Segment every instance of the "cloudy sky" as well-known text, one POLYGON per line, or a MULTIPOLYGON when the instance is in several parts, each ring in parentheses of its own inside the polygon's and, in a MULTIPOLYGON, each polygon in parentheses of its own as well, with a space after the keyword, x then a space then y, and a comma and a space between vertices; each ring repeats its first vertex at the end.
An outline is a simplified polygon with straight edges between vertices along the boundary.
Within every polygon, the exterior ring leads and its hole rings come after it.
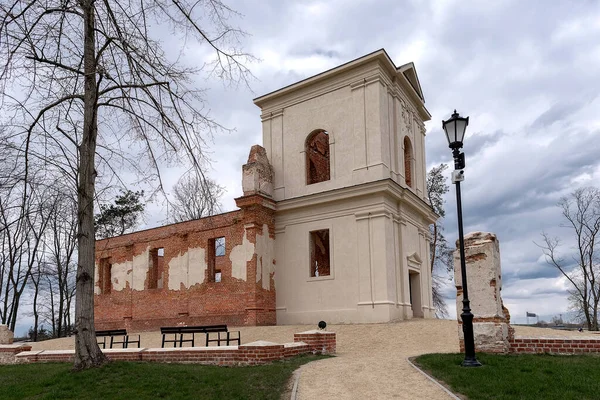
MULTIPOLYGON (((597 1, 458 1, 338 0, 318 1, 264 0, 257 2, 231 0, 226 3, 244 16, 234 22, 249 34, 243 47, 261 61, 248 65, 256 78, 250 88, 228 88, 213 81, 203 81, 212 116, 235 132, 216 135, 210 149, 213 162, 210 175, 228 188, 223 208, 235 209, 233 198, 241 195, 241 165, 246 161, 250 145, 261 142, 260 110, 251 102, 254 98, 384 47, 396 65, 415 62, 432 120, 427 123, 427 168, 451 161, 451 153, 441 129, 441 121, 448 118, 455 108, 470 119, 464 150, 467 158, 466 180, 463 184, 463 206, 466 232, 479 230, 497 233, 501 245, 504 301, 516 322, 525 322, 525 311, 535 312, 548 319, 567 310, 567 285, 556 270, 547 265, 534 241, 539 242, 542 231, 567 238, 568 230, 560 228, 561 216, 556 204, 560 197, 581 186, 599 185, 600 171, 600 6, 597 1)), ((446 233, 452 243, 457 237, 454 188, 446 198, 446 233)), ((166 208, 154 203, 147 218, 148 227, 166 216, 166 208)), ((446 292, 453 317, 455 292, 451 283, 446 292)), ((204 57, 202 51, 191 47, 186 57, 204 57)))

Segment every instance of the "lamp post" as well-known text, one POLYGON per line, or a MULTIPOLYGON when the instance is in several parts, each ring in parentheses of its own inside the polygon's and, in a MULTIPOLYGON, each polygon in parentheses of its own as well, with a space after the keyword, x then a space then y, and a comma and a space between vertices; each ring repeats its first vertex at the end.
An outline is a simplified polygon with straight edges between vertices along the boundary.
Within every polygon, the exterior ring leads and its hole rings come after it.
POLYGON ((461 197, 460 182, 464 180, 464 174, 465 162, 464 153, 459 152, 463 145, 463 141, 469 118, 460 117, 455 109, 450 119, 442 122, 444 130, 448 140, 449 146, 452 150, 455 170, 452 173, 452 182, 456 185, 457 212, 459 241, 459 245, 461 269, 463 298, 463 307, 461 317, 462 321, 465 351, 465 358, 462 363, 462 366, 469 367, 481 366, 475 355, 473 324, 473 315, 471 311, 468 295, 467 277, 465 259, 461 197))

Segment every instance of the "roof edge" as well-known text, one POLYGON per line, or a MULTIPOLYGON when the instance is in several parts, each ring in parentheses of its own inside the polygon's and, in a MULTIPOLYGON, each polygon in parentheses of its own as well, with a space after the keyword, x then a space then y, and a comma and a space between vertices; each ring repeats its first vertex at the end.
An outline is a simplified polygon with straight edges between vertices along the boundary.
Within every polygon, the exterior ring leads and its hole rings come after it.
POLYGON ((377 50, 322 72, 286 86, 253 99, 254 104, 260 107, 265 102, 271 99, 285 94, 296 88, 325 78, 328 76, 333 74, 342 69, 363 64, 377 58, 384 58, 386 61, 390 70, 398 72, 398 69, 384 48, 382 48, 377 50))

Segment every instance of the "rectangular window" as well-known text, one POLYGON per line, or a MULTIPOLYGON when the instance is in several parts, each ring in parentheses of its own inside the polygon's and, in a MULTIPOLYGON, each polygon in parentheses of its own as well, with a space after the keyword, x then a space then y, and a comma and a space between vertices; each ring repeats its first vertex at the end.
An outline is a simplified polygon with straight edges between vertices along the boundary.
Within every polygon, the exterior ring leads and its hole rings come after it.
POLYGON ((147 283, 148 281, 147 288, 150 289, 155 289, 162 288, 162 274, 164 258, 164 248, 155 248, 150 250, 149 271, 148 269, 147 283))
POLYGON ((101 294, 110 294, 112 285, 111 282, 111 273, 112 265, 109 258, 101 258, 99 266, 99 270, 100 290, 101 294))
POLYGON ((215 239, 215 254, 217 257, 226 255, 225 254, 225 237, 220 237, 215 239))
POLYGON ((208 240, 207 262, 207 282, 221 282, 222 275, 221 270, 217 268, 217 264, 221 265, 222 258, 217 261, 217 257, 221 257, 225 256, 226 249, 225 246, 226 246, 225 237, 221 237, 217 238, 213 238, 208 240))
POLYGON ((330 243, 329 230, 327 229, 310 232, 310 277, 330 276, 330 243))

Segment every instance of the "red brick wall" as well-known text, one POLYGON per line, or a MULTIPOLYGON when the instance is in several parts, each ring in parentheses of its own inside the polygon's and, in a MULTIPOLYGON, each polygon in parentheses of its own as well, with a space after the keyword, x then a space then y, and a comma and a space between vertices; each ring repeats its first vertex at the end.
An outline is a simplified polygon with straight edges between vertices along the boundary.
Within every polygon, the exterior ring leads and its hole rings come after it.
MULTIPOLYGON (((513 338, 508 341, 510 346, 509 353, 530 353, 567 354, 600 353, 600 339, 558 338, 513 338)), ((459 341, 460 352, 464 352, 464 342, 461 338, 459 341)), ((485 352, 490 354, 490 351, 485 352)))
POLYGON ((294 342, 302 342, 306 343, 312 352, 319 354, 336 354, 336 334, 333 332, 310 331, 294 334, 294 342))
POLYGON ((600 339, 583 339, 535 338, 514 338, 510 343, 510 353, 539 353, 562 354, 575 354, 600 353, 600 339))
MULTIPOLYGON (((151 277, 149 273, 144 286, 145 290, 133 290, 129 286, 119 291, 112 289, 109 294, 95 295, 95 320, 96 330, 126 328, 132 331, 155 330, 162 326, 172 326, 178 324, 196 325, 215 324, 226 324, 234 326, 251 325, 276 325, 274 277, 270 277, 270 290, 263 289, 262 282, 256 282, 256 255, 247 264, 247 280, 232 278, 232 266, 229 257, 233 248, 242 243, 245 232, 250 242, 256 243, 256 233, 262 233, 264 223, 269 227, 269 237, 274 238, 274 214, 272 201, 259 195, 252 195, 236 199, 240 210, 192 221, 180 223, 97 241, 96 246, 96 261, 106 258, 113 264, 127 261, 151 248, 164 248, 164 256, 160 270, 164 271, 162 288, 148 289, 151 277), (168 265, 171 259, 187 252, 189 248, 207 247, 210 239, 225 237, 226 245, 225 256, 215 258, 215 268, 221 270, 221 282, 210 282, 208 269, 203 283, 186 288, 182 285, 179 290, 169 290, 168 265)), ((209 251, 205 251, 206 261, 208 266, 209 251)))
MULTIPOLYGON (((263 364, 306 353, 329 354, 335 354, 336 344, 336 337, 334 332, 320 332, 312 331, 294 335, 294 343, 281 344, 260 342, 250 343, 239 346, 213 347, 194 347, 180 348, 176 350, 155 348, 151 349, 140 348, 136 349, 117 349, 103 350, 108 359, 115 361, 135 361, 181 363, 195 363, 199 364, 228 366, 237 365, 252 365, 263 364)), ((28 350, 20 350, 25 352, 15 358, 21 363, 44 362, 73 362, 74 356, 74 350, 43 352, 28 352, 28 350)))

